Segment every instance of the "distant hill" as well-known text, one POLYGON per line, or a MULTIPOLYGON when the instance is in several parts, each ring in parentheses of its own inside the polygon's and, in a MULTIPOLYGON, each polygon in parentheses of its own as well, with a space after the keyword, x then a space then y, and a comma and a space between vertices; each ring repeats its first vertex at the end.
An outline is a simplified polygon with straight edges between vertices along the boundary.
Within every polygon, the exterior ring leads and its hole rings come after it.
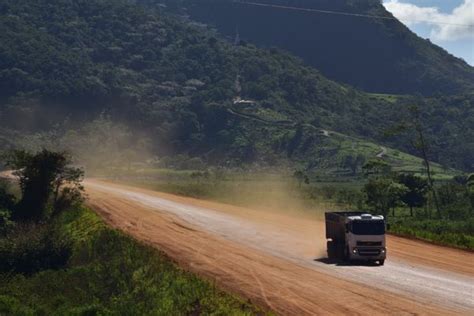
POLYGON ((397 20, 389 20, 301 11, 244 4, 242 2, 267 4, 388 17, 393 17, 378 0, 257 0, 253 1, 215 0, 191 0, 171 1, 148 0, 147 2, 164 2, 176 8, 176 3, 181 3, 182 14, 188 14, 193 19, 214 26, 221 32, 232 39, 239 33, 240 39, 256 44, 261 47, 280 47, 300 57, 308 64, 317 68, 328 78, 349 84, 364 91, 399 94, 414 94, 419 93, 426 96, 441 94, 455 94, 474 89, 474 68, 427 40, 419 37, 397 20))
MULTIPOLYGON (((157 155, 187 155, 220 165, 299 163, 315 169, 326 161, 338 165, 340 153, 347 152, 337 139, 329 141, 321 133, 326 130, 415 153, 408 138, 398 137, 384 138, 384 131, 397 122, 400 114, 406 114, 407 101, 404 97, 368 94, 328 79, 318 71, 294 56, 276 49, 261 49, 247 43, 234 44, 225 40, 216 32, 196 23, 161 10, 159 6, 145 7, 127 0, 81 0, 73 1, 51 0, 5 0, 0 3, 0 145, 4 147, 15 145, 15 138, 40 132, 52 142, 60 138, 58 132, 74 136, 79 126, 100 116, 119 122, 149 139, 152 152, 157 155)), ((466 95, 421 101, 424 121, 432 146, 430 154, 433 159, 457 168, 471 170, 473 160, 473 95, 466 95)), ((120 143, 116 135, 112 135, 111 142, 120 143)), ((39 143, 39 137, 33 137, 31 142, 39 143)), ((138 145, 138 139, 129 142, 138 145)))

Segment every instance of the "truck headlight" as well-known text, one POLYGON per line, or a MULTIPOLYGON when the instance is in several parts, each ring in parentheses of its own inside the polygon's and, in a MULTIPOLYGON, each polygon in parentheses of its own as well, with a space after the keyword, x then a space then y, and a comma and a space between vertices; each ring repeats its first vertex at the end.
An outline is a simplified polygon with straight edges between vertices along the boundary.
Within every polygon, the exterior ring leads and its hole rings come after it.
POLYGON ((386 249, 384 248, 382 248, 381 253, 385 253, 386 251, 386 249))
POLYGON ((355 248, 352 250, 353 254, 357 254, 357 249, 355 248))

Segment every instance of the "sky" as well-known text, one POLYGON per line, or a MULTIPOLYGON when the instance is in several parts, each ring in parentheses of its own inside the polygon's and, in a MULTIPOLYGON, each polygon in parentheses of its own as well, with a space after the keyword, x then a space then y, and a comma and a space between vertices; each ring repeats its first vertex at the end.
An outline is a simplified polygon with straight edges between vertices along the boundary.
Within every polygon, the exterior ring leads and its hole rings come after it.
POLYGON ((421 37, 428 38, 434 43, 442 47, 455 56, 463 58, 465 61, 474 66, 474 0, 384 0, 384 5, 393 15, 399 19, 413 31, 421 37))

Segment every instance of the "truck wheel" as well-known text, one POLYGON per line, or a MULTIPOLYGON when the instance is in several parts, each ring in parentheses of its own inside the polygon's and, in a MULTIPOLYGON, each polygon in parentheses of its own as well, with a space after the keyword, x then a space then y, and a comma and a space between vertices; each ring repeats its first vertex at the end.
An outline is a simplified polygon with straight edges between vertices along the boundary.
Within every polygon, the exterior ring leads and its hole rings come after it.
POLYGON ((385 260, 379 260, 379 265, 382 266, 384 265, 385 260))

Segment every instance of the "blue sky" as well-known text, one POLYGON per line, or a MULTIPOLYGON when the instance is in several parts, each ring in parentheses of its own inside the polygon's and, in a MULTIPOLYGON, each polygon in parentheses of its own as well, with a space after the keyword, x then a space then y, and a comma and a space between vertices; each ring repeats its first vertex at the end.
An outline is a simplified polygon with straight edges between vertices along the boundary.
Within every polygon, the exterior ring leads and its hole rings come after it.
POLYGON ((474 65, 474 0, 383 0, 385 7, 404 23, 413 31, 423 38, 428 38, 434 43, 444 48, 450 53, 467 61, 469 64, 474 65), (419 22, 421 21, 432 21, 430 22, 419 22))

